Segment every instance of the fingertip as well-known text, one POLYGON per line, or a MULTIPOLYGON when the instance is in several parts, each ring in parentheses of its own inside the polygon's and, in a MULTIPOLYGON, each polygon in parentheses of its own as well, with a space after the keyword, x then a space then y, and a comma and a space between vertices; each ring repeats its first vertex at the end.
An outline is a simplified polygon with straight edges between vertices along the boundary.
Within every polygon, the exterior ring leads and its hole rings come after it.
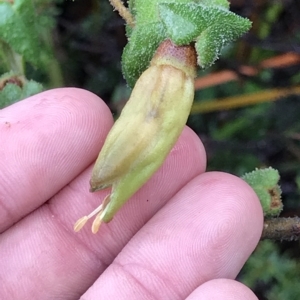
MULTIPOLYGON (((195 194, 202 197, 201 205, 203 210, 206 210, 211 213, 204 216, 201 223, 206 223, 212 226, 205 231, 208 235, 214 232, 219 236, 220 234, 220 239, 217 244, 219 244, 219 252, 227 252, 225 248, 231 248, 234 252, 234 248, 239 249, 240 256, 243 256, 245 261, 253 251, 260 239, 263 227, 263 222, 264 218, 261 204, 254 190, 242 179, 232 174, 221 172, 208 172, 198 176, 192 184, 195 194)), ((236 260, 228 255, 227 267, 232 268, 235 264, 235 269, 239 267, 236 260)), ((210 240, 209 235, 206 239, 210 240)))
POLYGON ((207 176, 208 180, 217 180, 217 191, 222 195, 227 198, 229 206, 237 210, 240 214, 254 222, 258 240, 260 238, 263 226, 263 219, 264 219, 262 207, 258 197, 254 190, 241 178, 237 176, 227 173, 223 172, 209 172, 204 175, 207 176))
POLYGON ((247 287, 241 283, 234 280, 228 279, 216 279, 207 282, 201 285, 188 296, 185 300, 221 300, 219 299, 226 300, 258 300, 254 293, 247 287))

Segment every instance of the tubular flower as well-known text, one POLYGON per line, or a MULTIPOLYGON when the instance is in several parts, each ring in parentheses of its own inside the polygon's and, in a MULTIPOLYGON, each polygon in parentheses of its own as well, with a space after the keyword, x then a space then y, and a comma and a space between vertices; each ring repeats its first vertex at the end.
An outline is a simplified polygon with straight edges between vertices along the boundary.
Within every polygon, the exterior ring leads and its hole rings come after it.
POLYGON ((176 46, 170 40, 166 40, 160 45, 152 59, 150 66, 140 77, 137 81, 131 95, 120 116, 109 133, 95 164, 90 182, 91 187, 90 191, 94 192, 111 186, 111 193, 106 197, 101 205, 90 214, 78 220, 73 228, 78 232, 90 218, 96 215, 92 228, 93 233, 97 232, 102 222, 109 222, 126 201, 148 180, 161 165, 176 142, 186 123, 194 97, 194 79, 196 71, 196 54, 193 46, 176 46))

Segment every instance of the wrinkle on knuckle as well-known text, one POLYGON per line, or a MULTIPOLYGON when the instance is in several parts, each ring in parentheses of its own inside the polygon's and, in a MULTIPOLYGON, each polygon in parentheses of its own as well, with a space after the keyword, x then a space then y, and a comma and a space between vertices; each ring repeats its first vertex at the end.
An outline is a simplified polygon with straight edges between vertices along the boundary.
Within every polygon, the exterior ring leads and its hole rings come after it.
POLYGON ((4 232, 8 227, 14 223, 15 223, 16 217, 13 211, 14 209, 12 205, 9 205, 14 201, 8 195, 7 193, 3 192, 0 191, 0 233, 4 232))

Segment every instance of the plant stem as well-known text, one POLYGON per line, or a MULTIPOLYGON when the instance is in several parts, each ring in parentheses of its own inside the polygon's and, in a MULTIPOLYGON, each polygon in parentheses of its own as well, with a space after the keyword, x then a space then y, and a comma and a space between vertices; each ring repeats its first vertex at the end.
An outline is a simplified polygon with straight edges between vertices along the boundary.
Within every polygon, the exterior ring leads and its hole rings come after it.
POLYGON ((0 50, 1 48, 4 56, 4 57, 9 69, 14 73, 18 75, 24 75, 25 69, 24 71, 24 66, 23 57, 15 52, 14 51, 6 42, 0 40, 0 50))
POLYGON ((47 67, 44 68, 47 69, 47 73, 49 77, 49 87, 52 88, 63 87, 64 85, 64 80, 62 70, 60 65, 56 57, 57 57, 57 47, 55 46, 53 34, 51 31, 47 31, 49 32, 45 32, 42 36, 44 41, 48 48, 52 50, 53 52, 53 57, 51 54, 50 60, 46 62, 47 66, 47 67))
POLYGON ((298 240, 300 236, 300 219, 299 217, 296 217, 292 218, 278 218, 266 219, 264 223, 263 234, 262 232, 261 240, 267 239, 284 241, 289 241, 298 240))
POLYGON ((117 10, 119 14, 126 22, 126 24, 130 26, 130 27, 134 27, 134 19, 132 15, 128 9, 126 8, 121 0, 109 0, 110 4, 117 10))

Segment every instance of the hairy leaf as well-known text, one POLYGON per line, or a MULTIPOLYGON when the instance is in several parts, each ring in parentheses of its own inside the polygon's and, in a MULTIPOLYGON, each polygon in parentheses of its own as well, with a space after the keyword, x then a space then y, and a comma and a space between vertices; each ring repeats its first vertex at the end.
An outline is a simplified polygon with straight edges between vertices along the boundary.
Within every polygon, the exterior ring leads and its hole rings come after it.
POLYGON ((196 41, 196 48, 198 56, 198 62, 201 67, 206 67, 211 65, 218 57, 223 46, 239 37, 249 29, 251 25, 250 21, 239 16, 219 6, 208 6, 198 3, 190 3, 186 4, 176 3, 163 3, 159 5, 160 16, 167 32, 167 36, 170 37, 173 42, 179 45, 189 44, 189 42, 196 41))
POLYGON ((4 88, 0 91, 0 108, 3 108, 16 102, 43 91, 43 86, 39 83, 36 82, 32 80, 31 80, 27 82, 26 82, 22 88, 19 86, 15 84, 10 83, 6 84, 4 88))
POLYGON ((127 33, 129 40, 128 45, 125 47, 122 60, 124 76, 130 86, 133 86, 137 79, 148 66, 151 59, 159 43, 164 39, 168 38, 178 45, 186 45, 195 42, 195 46, 198 56, 198 64, 202 67, 207 67, 213 64, 218 57, 223 46, 239 37, 250 28, 251 22, 229 11, 229 2, 225 0, 176 0, 178 1, 156 0, 149 1, 141 0, 130 0, 129 7, 135 18, 135 28, 127 28, 127 33))
POLYGON ((133 87, 136 81, 145 69, 147 68, 152 57, 159 44, 166 38, 166 34, 163 25, 160 23, 156 22, 145 25, 141 25, 135 28, 134 29, 130 37, 130 41, 124 49, 122 59, 122 63, 123 73, 126 80, 129 86, 133 87))
POLYGON ((280 177, 279 172, 275 169, 270 167, 263 169, 257 169, 249 173, 247 173, 242 177, 253 189, 256 193, 262 205, 264 214, 266 217, 276 216, 280 213, 283 207, 281 200, 281 190, 278 184, 280 177))

